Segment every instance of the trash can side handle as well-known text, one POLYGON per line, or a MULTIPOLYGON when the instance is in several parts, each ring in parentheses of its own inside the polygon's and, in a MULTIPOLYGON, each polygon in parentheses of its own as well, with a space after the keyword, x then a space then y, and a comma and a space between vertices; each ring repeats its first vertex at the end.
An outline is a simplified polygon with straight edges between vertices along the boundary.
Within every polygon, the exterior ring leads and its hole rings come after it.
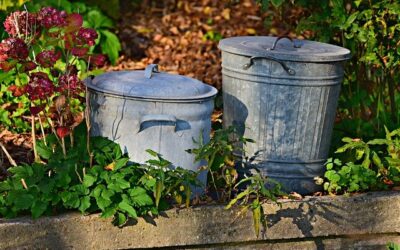
POLYGON ((273 57, 265 56, 254 56, 249 59, 249 62, 243 65, 242 68, 245 70, 249 69, 254 63, 254 60, 261 59, 265 59, 274 61, 280 64, 285 71, 290 75, 295 75, 296 73, 294 69, 288 67, 284 62, 273 57))
POLYGON ((149 115, 145 115, 140 118, 139 122, 139 126, 138 133, 144 130, 143 128, 143 124, 147 122, 168 122, 172 124, 170 125, 174 127, 174 131, 176 131, 177 120, 175 116, 171 115, 163 114, 151 114, 149 115))

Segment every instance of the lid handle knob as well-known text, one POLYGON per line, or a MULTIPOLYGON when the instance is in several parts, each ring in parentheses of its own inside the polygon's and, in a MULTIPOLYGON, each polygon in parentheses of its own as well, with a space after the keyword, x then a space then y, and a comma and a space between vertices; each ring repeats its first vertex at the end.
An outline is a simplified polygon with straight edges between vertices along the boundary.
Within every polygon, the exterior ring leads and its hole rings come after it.
POLYGON ((280 40, 284 38, 288 39, 289 40, 293 43, 293 47, 296 48, 300 48, 301 46, 301 45, 295 42, 291 37, 287 36, 281 36, 277 37, 277 38, 273 44, 273 46, 268 50, 275 50, 276 46, 279 41, 280 40))
POLYGON ((158 66, 157 64, 150 64, 146 66, 144 76, 149 79, 151 78, 153 73, 159 73, 158 66))

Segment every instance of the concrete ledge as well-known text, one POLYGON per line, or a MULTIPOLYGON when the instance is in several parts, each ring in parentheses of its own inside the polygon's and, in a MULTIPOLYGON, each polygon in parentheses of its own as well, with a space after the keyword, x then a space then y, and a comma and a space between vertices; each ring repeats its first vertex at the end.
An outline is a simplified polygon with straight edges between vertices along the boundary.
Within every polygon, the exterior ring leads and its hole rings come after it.
POLYGON ((116 249, 169 247, 187 249, 205 248, 226 249, 346 249, 384 249, 384 245, 389 241, 400 242, 400 192, 379 192, 357 195, 350 197, 309 197, 299 201, 281 200, 282 207, 272 204, 267 204, 263 207, 267 214, 268 228, 260 238, 256 238, 253 228, 252 216, 250 212, 243 218, 234 220, 238 210, 224 210, 222 206, 207 206, 178 210, 170 210, 155 220, 147 222, 143 219, 139 219, 138 223, 129 225, 122 228, 112 226, 111 221, 102 219, 95 215, 83 216, 76 213, 71 213, 58 216, 41 218, 36 220, 28 218, 21 218, 10 220, 0 219, 0 249, 110 249, 116 249))

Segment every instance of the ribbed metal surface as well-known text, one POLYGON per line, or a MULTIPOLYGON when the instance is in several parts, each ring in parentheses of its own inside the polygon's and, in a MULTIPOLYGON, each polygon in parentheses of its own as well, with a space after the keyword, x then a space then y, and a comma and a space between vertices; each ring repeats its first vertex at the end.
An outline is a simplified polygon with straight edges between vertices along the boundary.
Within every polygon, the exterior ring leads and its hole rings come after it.
MULTIPOLYGON (((206 94, 191 99, 186 96, 175 100, 166 95, 163 99, 153 100, 144 95, 132 96, 119 95, 97 88, 91 88, 92 84, 88 84, 89 88, 91 131, 91 135, 107 137, 120 144, 124 153, 128 153, 131 160, 135 162, 143 163, 152 157, 144 151, 151 149, 157 152, 176 166, 196 171, 205 162, 195 162, 195 156, 184 151, 197 147, 192 139, 198 140, 202 136, 205 143, 209 141, 211 130, 211 115, 214 105, 213 99, 217 91, 212 86, 201 86, 205 84, 195 82, 195 87, 203 88, 207 90, 206 94)), ((198 178, 204 185, 206 182, 207 172, 203 171, 198 178)), ((150 80, 148 88, 154 91, 152 96, 159 96, 150 80)), ((175 92, 181 91, 185 83, 180 83, 175 92)), ((126 79, 122 86, 128 89, 130 82, 126 79)), ((158 79, 162 73, 154 73, 154 81, 158 79)), ((136 86, 137 79, 132 79, 132 87, 136 86)), ((177 80, 187 79, 176 75, 177 80)), ((122 74, 135 75, 132 73, 122 72, 122 74)), ((175 76, 169 75, 171 82, 175 76)), ((101 86, 107 86, 107 82, 103 82, 101 86)), ((153 84, 165 85, 166 82, 153 84)), ((187 89, 192 86, 189 82, 187 89)), ((141 88, 147 88, 145 84, 141 88)), ((195 193, 201 193, 198 189, 195 193)), ((147 93, 145 89, 141 91, 147 93)), ((159 92, 164 90, 159 88, 159 92)))
POLYGON ((314 177, 323 175, 323 165, 328 156, 330 142, 343 73, 343 62, 312 63, 308 62, 284 62, 295 71, 296 75, 289 75, 278 62, 266 59, 257 59, 250 68, 244 70, 243 65, 248 62, 249 57, 222 51, 224 115, 224 126, 236 125, 244 136, 256 140, 255 144, 248 144, 245 149, 247 155, 252 159, 251 163, 258 167, 264 174, 279 181, 285 186, 287 191, 294 191, 305 194, 314 192, 321 188, 314 184, 314 177))

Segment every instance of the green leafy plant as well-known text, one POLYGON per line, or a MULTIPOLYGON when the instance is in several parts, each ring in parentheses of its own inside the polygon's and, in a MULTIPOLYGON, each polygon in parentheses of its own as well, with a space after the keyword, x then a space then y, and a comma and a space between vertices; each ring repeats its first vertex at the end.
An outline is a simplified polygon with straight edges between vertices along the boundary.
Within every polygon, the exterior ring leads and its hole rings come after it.
POLYGON ((360 191, 375 190, 381 190, 400 183, 400 128, 391 132, 386 129, 386 139, 375 139, 365 142, 359 139, 343 138, 343 140, 346 144, 337 149, 336 153, 347 153, 342 160, 338 159, 329 159, 326 165, 327 171, 324 176, 327 180, 324 184, 324 189, 330 193, 348 193, 360 191))
POLYGON ((257 237, 259 237, 261 225, 263 227, 265 232, 266 227, 265 212, 264 214, 263 204, 269 201, 277 202, 277 197, 280 196, 285 195, 281 190, 281 185, 277 182, 273 180, 263 176, 259 173, 243 179, 236 184, 234 188, 237 188, 241 185, 248 184, 245 190, 237 194, 237 196, 231 200, 225 208, 229 209, 236 204, 239 204, 240 210, 239 216, 245 214, 250 208, 253 216, 253 223, 255 232, 257 237))
POLYGON ((386 246, 387 250, 400 250, 400 245, 396 243, 392 242, 388 242, 386 246))
POLYGON ((136 220, 140 216, 157 216, 160 211, 168 208, 172 198, 180 204, 185 201, 186 206, 189 206, 192 188, 198 185, 196 173, 178 167, 173 169, 169 162, 153 151, 147 150, 155 158, 142 165, 129 162, 128 155, 123 155, 119 145, 105 138, 99 137, 92 137, 90 141, 93 157, 93 163, 86 149, 86 130, 82 123, 73 135, 76 146, 67 149, 67 155, 64 155, 54 135, 48 135, 46 144, 42 141, 38 141, 38 151, 40 155, 46 162, 14 167, 9 169, 10 177, 0 183, 0 215, 9 218, 22 214, 31 214, 34 219, 44 214, 48 215, 72 209, 76 209, 84 213, 101 212, 101 218, 113 217, 113 223, 120 226, 124 225, 129 218, 136 220))
POLYGON ((238 173, 235 167, 235 162, 240 161, 242 153, 243 155, 242 145, 253 142, 253 140, 239 136, 236 129, 232 126, 228 128, 215 130, 212 137, 208 143, 204 143, 202 136, 194 143, 198 143, 198 148, 188 150, 186 151, 195 155, 195 161, 205 160, 208 164, 202 168, 209 171, 209 189, 213 190, 216 193, 218 200, 225 201, 229 200, 232 194, 233 188, 238 178, 238 173))
POLYGON ((196 142, 199 147, 187 151, 196 155, 195 160, 207 160, 207 165, 202 169, 209 171, 208 185, 210 190, 214 191, 219 201, 224 202, 229 202, 225 209, 229 209, 237 203, 241 208, 239 215, 244 215, 250 208, 253 214, 254 228, 255 232, 258 238, 260 231, 261 224, 266 228, 265 218, 262 204, 269 200, 276 202, 279 195, 283 195, 280 184, 263 176, 258 172, 248 177, 239 180, 239 175, 236 168, 239 167, 245 157, 245 153, 242 148, 245 144, 254 142, 253 140, 242 137, 235 128, 232 126, 225 129, 221 129, 215 130, 212 137, 208 143, 203 142, 202 137, 196 142))

